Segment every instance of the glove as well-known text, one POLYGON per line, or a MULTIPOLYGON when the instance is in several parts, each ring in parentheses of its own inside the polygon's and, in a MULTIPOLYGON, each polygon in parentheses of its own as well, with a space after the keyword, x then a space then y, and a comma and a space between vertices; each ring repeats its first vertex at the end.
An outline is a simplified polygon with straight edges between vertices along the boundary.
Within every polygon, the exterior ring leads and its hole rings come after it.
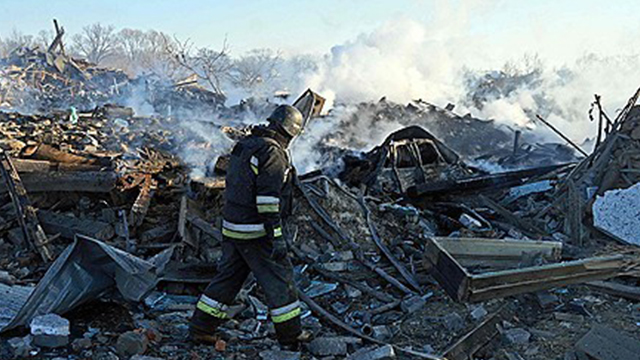
POLYGON ((276 261, 279 261, 283 259, 287 256, 288 248, 286 241, 282 233, 282 227, 279 221, 274 224, 266 223, 265 227, 267 235, 267 240, 272 242, 272 249, 271 258, 276 261), (277 228, 281 230, 278 230, 278 234, 273 230, 277 228))
POLYGON ((273 239, 273 247, 271 256, 273 260, 277 261, 281 261, 282 260, 287 256, 288 250, 287 244, 283 236, 279 236, 279 237, 273 239))

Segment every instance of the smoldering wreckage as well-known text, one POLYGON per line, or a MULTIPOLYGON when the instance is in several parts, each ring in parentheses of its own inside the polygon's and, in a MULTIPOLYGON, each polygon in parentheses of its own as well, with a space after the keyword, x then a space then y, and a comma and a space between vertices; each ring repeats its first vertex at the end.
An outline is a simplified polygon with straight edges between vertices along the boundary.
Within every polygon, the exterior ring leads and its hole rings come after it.
MULTIPOLYGON (((215 347, 189 343, 187 322, 203 286, 213 277, 220 254, 220 212, 227 156, 220 154, 214 170, 196 179, 176 152, 182 141, 177 108, 198 105, 215 109, 218 119, 241 118, 246 111, 267 113, 276 105, 249 103, 227 108, 219 97, 189 81, 163 86, 67 57, 59 35, 47 50, 21 49, 2 61, 1 99, 3 108, 17 108, 29 101, 38 107, 31 115, 8 111, 0 112, 0 170, 2 179, 0 217, 0 358, 185 359, 337 359, 640 359, 640 274, 637 270, 640 252, 640 110, 637 92, 613 120, 601 110, 598 97, 591 115, 600 123, 593 152, 575 151, 573 143, 536 144, 523 132, 510 130, 489 121, 454 114, 452 105, 444 109, 419 100, 403 106, 386 101, 359 104, 353 115, 407 124, 367 153, 335 147, 331 141, 349 126, 348 120, 316 147, 325 157, 343 163, 341 170, 322 169, 297 176, 295 212, 286 226, 301 300, 304 304, 303 326, 316 336, 300 353, 284 352, 276 345, 261 291, 251 278, 246 282, 215 347), (117 101, 143 82, 151 91, 151 103, 159 115, 141 116, 117 101), (490 173, 471 165, 480 160, 502 166, 503 172, 490 173)), ((309 121, 320 121, 324 99, 309 89, 293 103, 309 121)), ((230 121, 224 124, 202 123, 227 136, 229 143, 247 134, 247 126, 230 121)), ((203 149, 218 146, 204 141, 194 145, 203 149)))

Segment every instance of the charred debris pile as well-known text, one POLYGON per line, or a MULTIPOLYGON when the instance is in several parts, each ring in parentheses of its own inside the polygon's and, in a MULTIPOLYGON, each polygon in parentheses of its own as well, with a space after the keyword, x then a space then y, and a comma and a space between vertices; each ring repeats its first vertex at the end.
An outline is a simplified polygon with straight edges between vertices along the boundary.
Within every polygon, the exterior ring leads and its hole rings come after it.
MULTIPOLYGON (((220 254, 221 195, 224 190, 225 156, 219 156, 215 168, 197 179, 180 156, 181 131, 176 117, 160 111, 181 104, 208 105, 226 120, 272 106, 247 103, 228 109, 211 93, 192 84, 163 87, 153 106, 162 115, 140 116, 117 101, 139 82, 118 71, 102 69, 65 55, 57 41, 46 51, 23 49, 2 61, 2 105, 13 108, 37 104, 34 113, 0 112, 0 308, 0 358, 185 359, 225 358, 242 359, 386 359, 390 358, 457 359, 638 359, 640 331, 640 283, 637 270, 640 222, 640 114, 636 93, 614 120, 600 112, 596 149, 584 158, 566 144, 535 144, 526 134, 467 116, 418 100, 404 106, 385 101, 358 104, 353 116, 370 116, 376 122, 395 122, 407 125, 367 152, 355 152, 331 146, 335 139, 348 140, 351 120, 346 120, 316 150, 343 163, 338 175, 319 170, 298 177, 295 211, 286 228, 301 298, 305 305, 303 325, 316 336, 300 355, 278 350, 262 296, 254 281, 247 281, 233 309, 235 316, 223 329, 216 347, 197 346, 187 341, 187 323, 201 289, 214 274, 220 254), (492 174, 474 165, 480 160, 500 166, 504 171, 492 174)), ((294 103, 310 121, 317 121, 325 99, 308 90, 294 103)), ((233 140, 245 135, 246 128, 232 122, 206 125, 233 140)), ((206 149, 220 145, 204 141, 194 146, 206 149)))

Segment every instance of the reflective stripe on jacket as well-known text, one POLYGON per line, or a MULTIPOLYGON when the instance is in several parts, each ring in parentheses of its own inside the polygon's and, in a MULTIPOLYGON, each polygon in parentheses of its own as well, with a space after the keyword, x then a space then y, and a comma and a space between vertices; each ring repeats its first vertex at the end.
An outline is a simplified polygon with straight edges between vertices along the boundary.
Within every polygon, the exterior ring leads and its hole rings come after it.
POLYGON ((226 177, 225 202, 223 210, 223 235, 237 239, 254 239, 267 235, 266 231, 270 229, 275 237, 281 234, 281 206, 283 202, 283 193, 291 193, 284 187, 291 187, 293 173, 288 154, 278 134, 269 129, 260 128, 254 131, 251 136, 241 140, 237 143, 232 151, 226 177))

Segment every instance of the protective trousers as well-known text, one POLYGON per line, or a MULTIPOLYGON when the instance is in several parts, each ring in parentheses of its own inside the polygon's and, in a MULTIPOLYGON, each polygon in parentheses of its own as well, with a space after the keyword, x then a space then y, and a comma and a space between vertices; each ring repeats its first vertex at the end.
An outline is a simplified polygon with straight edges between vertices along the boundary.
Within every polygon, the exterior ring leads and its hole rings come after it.
POLYGON ((292 264, 288 258, 276 259, 272 258, 273 242, 265 237, 251 240, 235 240, 225 237, 222 243, 222 257, 218 265, 218 273, 207 287, 198 302, 191 323, 192 330, 205 334, 212 334, 218 326, 229 318, 227 311, 228 307, 234 300, 250 272, 252 272, 266 296, 271 318, 274 324, 278 340, 282 344, 295 344, 301 332, 300 316, 301 312, 294 281, 292 264))

